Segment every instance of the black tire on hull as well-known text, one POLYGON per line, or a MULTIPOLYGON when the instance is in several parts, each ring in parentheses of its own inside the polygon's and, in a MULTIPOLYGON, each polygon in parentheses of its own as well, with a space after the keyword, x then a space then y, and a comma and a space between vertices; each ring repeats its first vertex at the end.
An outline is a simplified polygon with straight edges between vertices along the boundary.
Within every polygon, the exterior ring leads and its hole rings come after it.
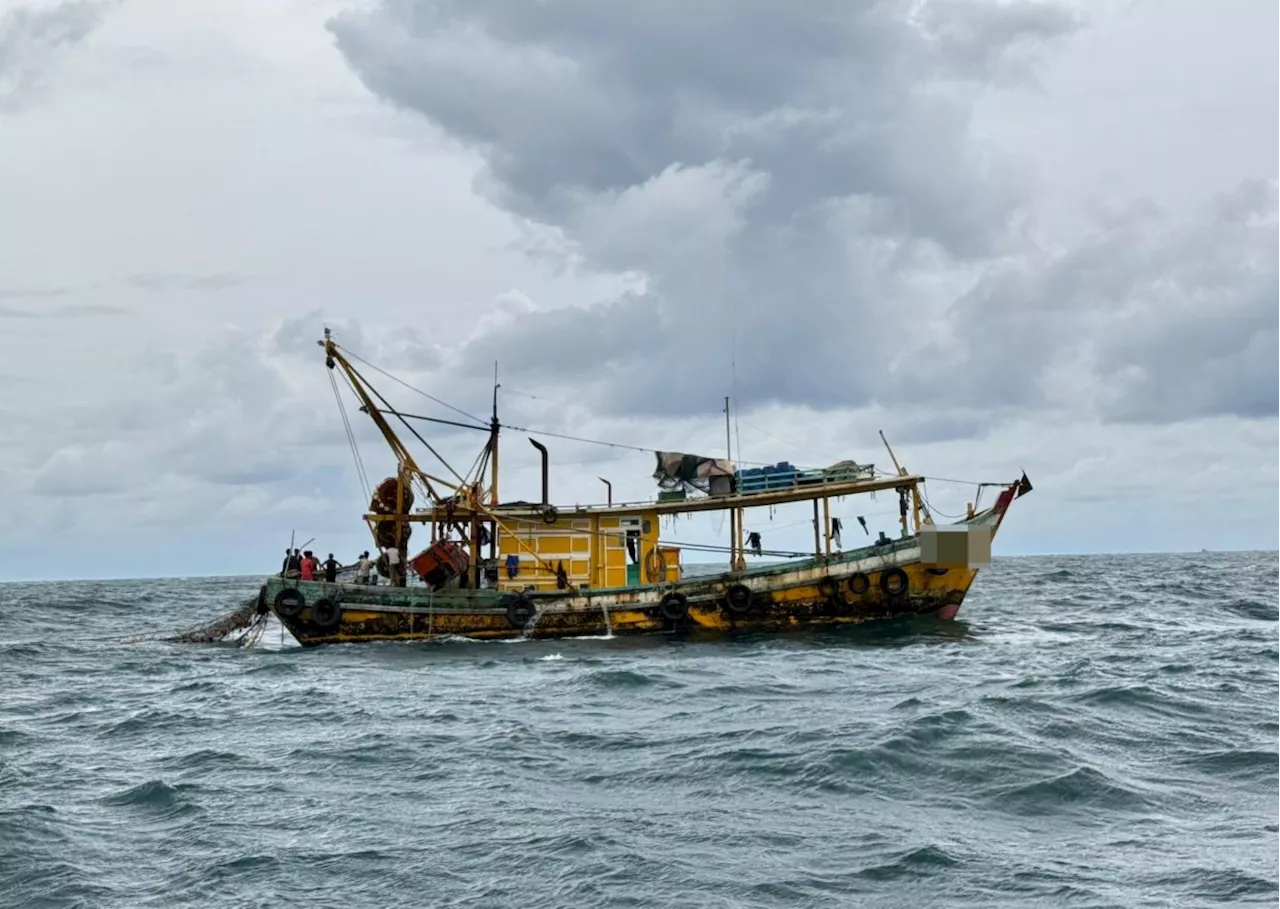
POLYGON ((859 572, 855 572, 848 580, 848 587, 851 593, 855 595, 861 595, 871 588, 871 583, 870 578, 865 573, 859 572))
POLYGON ((835 579, 828 576, 822 578, 817 585, 819 591, 824 598, 831 600, 838 592, 838 585, 835 579))
POLYGON ((751 603, 751 590, 743 584, 735 584, 727 588, 724 599, 725 605, 731 613, 738 615, 744 614, 749 610, 751 603))
POLYGON ((677 622, 686 618, 688 614, 688 599, 682 594, 675 591, 664 596, 658 608, 659 613, 665 619, 672 622, 677 622))
POLYGON ((506 608, 506 616, 508 621, 514 628, 523 629, 536 613, 536 608, 528 597, 519 595, 509 598, 506 608))
POLYGON ((306 606, 305 597, 297 590, 293 588, 286 588, 275 595, 273 603, 276 614, 281 617, 288 618, 297 616, 306 606))
POLYGON ((313 603, 311 609, 312 620, 317 626, 327 629, 337 626, 341 622, 342 610, 340 604, 328 599, 321 599, 313 603))
POLYGON ((907 593, 909 582, 905 571, 898 567, 894 567, 882 573, 879 582, 880 588, 885 595, 892 598, 901 597, 907 593))

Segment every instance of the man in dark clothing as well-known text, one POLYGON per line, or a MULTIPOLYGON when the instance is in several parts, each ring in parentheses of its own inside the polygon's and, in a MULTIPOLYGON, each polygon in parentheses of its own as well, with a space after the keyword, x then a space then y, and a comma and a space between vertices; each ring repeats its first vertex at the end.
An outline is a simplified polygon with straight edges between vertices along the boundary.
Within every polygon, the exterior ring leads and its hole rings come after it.
POLYGON ((290 555, 286 559, 284 570, 284 577, 295 579, 300 577, 302 556, 300 550, 294 549, 290 555))
POLYGON ((326 583, 335 583, 337 572, 341 566, 334 558, 333 554, 329 552, 327 560, 322 565, 324 572, 324 578, 326 583))

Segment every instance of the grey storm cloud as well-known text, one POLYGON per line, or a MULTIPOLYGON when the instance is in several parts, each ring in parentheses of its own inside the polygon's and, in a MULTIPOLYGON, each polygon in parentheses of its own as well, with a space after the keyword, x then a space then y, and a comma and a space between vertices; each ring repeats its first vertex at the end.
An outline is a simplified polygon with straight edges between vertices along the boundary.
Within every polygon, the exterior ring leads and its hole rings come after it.
POLYGON ((1277 188, 1274 181, 1246 181, 1180 222, 1147 205, 1113 217, 1089 239, 1062 253, 991 269, 949 311, 945 338, 964 340, 941 345, 925 359, 936 367, 905 378, 896 391, 905 400, 931 392, 941 402, 960 404, 983 398, 1001 404, 1033 406, 1053 395, 1045 386, 1052 365, 1078 391, 1093 380, 1092 410, 1106 421, 1159 423, 1226 414, 1249 418, 1275 416, 1280 406, 1276 350, 1280 341, 1277 188), (973 324, 987 328, 981 335, 965 329, 973 324))
POLYGON ((941 266, 978 260, 1010 250, 1025 192, 1015 166, 995 166, 967 135, 973 88, 1018 72, 1019 57, 1074 30, 1074 16, 1054 4, 773 4, 433 3, 389 0, 371 12, 342 14, 330 24, 344 55, 373 92, 426 117, 485 158, 485 189, 512 212, 558 229, 590 267, 644 273, 645 288, 599 307, 521 313, 471 340, 461 354, 464 367, 479 376, 497 359, 527 382, 571 382, 615 411, 641 412, 703 407, 735 377, 737 396, 748 407, 771 400, 834 408, 872 401, 905 360, 911 321, 934 318, 933 306, 920 286, 941 266))
MULTIPOLYGON (((810 3, 602 4, 578 0, 549 3, 386 0, 372 10, 344 13, 329 23, 340 50, 368 87, 393 105, 417 112, 483 158, 482 187, 500 206, 556 230, 570 252, 598 270, 643 274, 644 288, 596 306, 522 311, 488 326, 457 351, 463 373, 483 376, 497 359, 525 384, 573 384, 581 400, 622 413, 701 411, 733 382, 741 407, 777 402, 829 409, 883 403, 1030 408, 1074 397, 1111 420, 1166 421, 1196 414, 1275 412, 1275 320, 1275 217, 1267 186, 1243 187, 1240 198, 1193 226, 1120 222, 1059 255, 1042 253, 1026 232, 1036 210, 1031 176, 970 135, 975 97, 992 84, 1030 84, 1037 58, 1083 26, 1068 7, 1048 2, 810 3), (1074 367, 1088 373, 1077 389, 1068 378, 1074 367)), ((951 431, 981 433, 982 422, 965 419, 951 431)))
POLYGON ((16 110, 24 105, 32 93, 38 91, 50 66, 61 52, 81 41, 99 25, 106 11, 115 2, 88 2, 84 0, 74 0, 49 6, 19 6, 0 16, 0 110, 16 110))

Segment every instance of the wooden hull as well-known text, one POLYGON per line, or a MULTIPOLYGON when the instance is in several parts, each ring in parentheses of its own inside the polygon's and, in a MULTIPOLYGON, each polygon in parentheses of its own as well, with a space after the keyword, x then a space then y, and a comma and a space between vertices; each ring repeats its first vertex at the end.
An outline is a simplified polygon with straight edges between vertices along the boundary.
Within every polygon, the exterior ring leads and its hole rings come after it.
POLYGON ((920 545, 912 538, 845 554, 684 580, 676 583, 607 589, 523 593, 486 589, 433 592, 424 586, 393 587, 294 581, 273 577, 264 584, 259 606, 272 611, 304 647, 330 643, 428 639, 451 635, 474 639, 545 638, 699 631, 717 632, 750 631, 780 632, 928 615, 953 618, 978 572, 973 568, 930 569, 920 564, 920 545))

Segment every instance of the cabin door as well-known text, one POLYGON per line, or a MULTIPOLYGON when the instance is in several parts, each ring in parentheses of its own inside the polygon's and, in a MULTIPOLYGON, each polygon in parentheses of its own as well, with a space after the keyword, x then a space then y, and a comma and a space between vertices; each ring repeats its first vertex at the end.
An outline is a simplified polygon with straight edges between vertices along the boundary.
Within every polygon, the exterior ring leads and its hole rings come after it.
POLYGON ((640 519, 634 518, 621 520, 620 525, 624 532, 624 542, 627 553, 626 572, 626 585, 631 588, 640 585, 641 538, 640 519))

